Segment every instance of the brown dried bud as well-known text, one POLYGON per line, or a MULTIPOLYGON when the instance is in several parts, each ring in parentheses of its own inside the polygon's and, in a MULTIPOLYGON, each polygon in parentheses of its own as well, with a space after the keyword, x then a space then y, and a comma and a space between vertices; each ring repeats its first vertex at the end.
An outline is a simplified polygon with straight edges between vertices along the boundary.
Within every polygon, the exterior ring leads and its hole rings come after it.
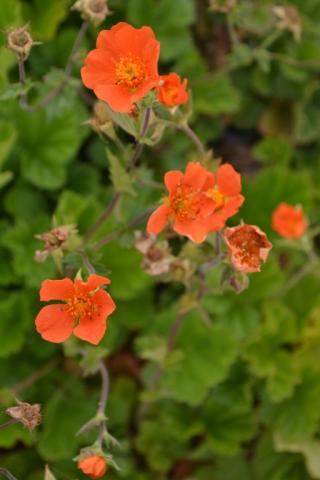
POLYGON ((34 42, 29 31, 28 26, 22 26, 24 27, 14 28, 9 30, 7 36, 7 45, 9 49, 16 53, 19 59, 26 60, 28 57, 33 46, 39 42, 34 42))
POLYGON ((299 12, 297 8, 293 6, 289 6, 274 6, 272 10, 279 20, 277 24, 277 28, 281 30, 290 30, 292 33, 295 41, 300 41, 302 30, 302 24, 299 12))
POLYGON ((72 8, 81 12, 82 18, 91 22, 96 27, 103 23, 106 17, 111 14, 107 4, 107 0, 77 0, 72 8))
POLYGON ((56 250, 63 250, 68 248, 68 241, 71 235, 77 234, 77 229, 75 225, 65 225, 54 228, 50 231, 39 234, 35 236, 37 239, 42 240, 45 244, 44 249, 35 251, 35 260, 40 263, 44 261, 47 257, 49 253, 51 253, 56 250))
POLYGON ((169 272, 170 266, 175 259, 175 257, 171 254, 170 249, 167 242, 156 242, 156 236, 145 233, 139 232, 135 232, 135 246, 138 251, 144 255, 143 264, 143 269, 148 273, 153 276, 160 275, 169 272))
POLYGON ((210 10, 223 13, 228 13, 232 11, 236 6, 238 0, 210 0, 209 10, 210 10))
POLYGON ((32 405, 26 402, 22 402, 18 401, 18 406, 7 408, 5 413, 20 422, 30 431, 34 430, 41 422, 41 406, 38 404, 34 404, 32 405))

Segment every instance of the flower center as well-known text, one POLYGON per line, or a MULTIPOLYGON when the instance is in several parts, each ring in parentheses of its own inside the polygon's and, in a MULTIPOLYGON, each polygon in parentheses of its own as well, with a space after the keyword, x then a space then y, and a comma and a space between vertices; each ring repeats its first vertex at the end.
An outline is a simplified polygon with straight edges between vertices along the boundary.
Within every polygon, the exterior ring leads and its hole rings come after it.
POLYGON ((201 207, 200 203, 201 203, 199 196, 194 190, 187 186, 178 186, 175 193, 171 196, 170 201, 170 205, 173 211, 175 217, 180 221, 194 219, 197 215, 201 207))
POLYGON ((135 57, 131 54, 126 56, 122 56, 117 64, 115 69, 116 81, 117 84, 125 86, 131 89, 137 88, 147 77, 145 65, 139 57, 135 57))
POLYGON ((215 203, 215 210, 221 209, 225 204, 225 196, 217 189, 209 189, 207 193, 213 200, 215 203))
POLYGON ((67 311, 73 316, 78 319, 84 316, 91 316, 93 312, 94 308, 94 304, 91 297, 87 294, 77 293, 67 300, 67 311))

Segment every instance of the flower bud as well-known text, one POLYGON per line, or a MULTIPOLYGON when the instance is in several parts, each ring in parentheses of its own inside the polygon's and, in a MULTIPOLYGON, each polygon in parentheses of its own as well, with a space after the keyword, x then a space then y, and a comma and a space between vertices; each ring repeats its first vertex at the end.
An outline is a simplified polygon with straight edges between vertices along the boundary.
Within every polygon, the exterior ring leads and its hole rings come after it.
POLYGON ((96 479, 100 478, 107 472, 108 466, 106 459, 100 455, 90 455, 83 458, 78 461, 78 467, 83 473, 91 478, 96 479))
POLYGON ((93 113, 93 117, 88 120, 85 123, 90 125, 93 130, 98 133, 101 133, 111 138, 115 138, 115 133, 112 120, 108 112, 106 104, 102 102, 97 101, 94 106, 93 113))
POLYGON ((176 259, 171 253, 167 242, 156 242, 156 236, 145 233, 139 232, 135 232, 135 246, 138 251, 143 254, 143 264, 142 266, 145 271, 151 275, 154 276, 160 275, 169 272, 171 264, 176 259))
POLYGON ((77 230, 75 225, 65 225, 54 228, 50 231, 34 236, 38 239, 44 241, 44 249, 35 251, 35 260, 40 263, 43 262, 47 258, 48 254, 58 250, 63 250, 68 248, 68 241, 71 235, 77 234, 77 230))
POLYGON ((102 24, 106 17, 111 14, 107 4, 107 0, 77 0, 72 8, 81 12, 82 18, 91 22, 96 27, 102 24))
POLYGON ((223 13, 228 13, 232 11, 236 6, 238 0, 210 0, 209 10, 210 10, 223 13))
POLYGON ((37 42, 34 42, 29 31, 27 25, 22 27, 10 29, 7 35, 7 45, 9 49, 16 53, 19 59, 26 60, 30 53, 31 49, 33 45, 37 44, 37 42))
POLYGON ((41 406, 38 404, 34 404, 32 405, 26 402, 19 402, 18 400, 18 405, 14 407, 11 407, 6 410, 6 414, 19 421, 30 431, 34 430, 41 422, 41 406))
POLYGON ((292 32, 295 41, 299 41, 301 37, 302 29, 302 24, 299 12, 296 7, 292 6, 285 5, 283 6, 274 6, 273 11, 279 20, 277 24, 277 28, 281 30, 288 30, 292 32))

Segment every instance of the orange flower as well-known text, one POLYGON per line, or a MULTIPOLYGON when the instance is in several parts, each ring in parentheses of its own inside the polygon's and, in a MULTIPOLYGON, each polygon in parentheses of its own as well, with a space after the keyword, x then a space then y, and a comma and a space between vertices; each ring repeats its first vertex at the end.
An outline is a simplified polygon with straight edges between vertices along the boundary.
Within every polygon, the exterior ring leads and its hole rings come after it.
POLYGON ((208 224, 210 231, 216 231, 222 228, 225 224, 226 220, 236 214, 244 201, 244 197, 240 194, 241 190, 241 175, 229 164, 224 164, 220 166, 215 174, 210 174, 210 176, 206 183, 205 187, 207 190, 207 196, 213 199, 215 205, 214 212, 209 221, 208 224))
POLYGON ((78 462, 78 468, 85 474, 94 479, 101 478, 107 471, 108 467, 106 459, 104 457, 97 455, 94 455, 86 457, 78 462))
POLYGON ((41 309, 35 321, 37 330, 44 340, 55 343, 61 343, 68 339, 73 332, 79 338, 87 341, 93 344, 98 344, 104 335, 106 330, 106 322, 107 318, 116 308, 114 303, 109 294, 100 288, 104 285, 112 282, 109 279, 98 275, 90 275, 87 282, 76 279, 73 281, 68 278, 61 280, 45 280, 42 284, 40 292, 40 301, 63 300, 65 303, 47 305, 41 309))
POLYGON ((163 104, 168 107, 174 107, 187 102, 189 98, 189 96, 186 90, 187 86, 187 81, 185 78, 182 82, 180 77, 175 73, 169 73, 171 74, 161 76, 160 79, 162 82, 158 90, 158 100, 163 104))
POLYGON ((153 213, 149 219, 147 227, 148 233, 157 234, 162 231, 169 220, 173 221, 173 230, 179 234, 187 236, 196 243, 200 243, 204 241, 209 231, 207 224, 209 216, 213 213, 215 206, 215 202, 208 196, 204 190, 204 186, 212 174, 198 163, 189 162, 184 175, 181 171, 170 171, 166 173, 164 179, 166 187, 169 192, 169 196, 164 198, 164 203, 158 208, 153 213))
POLYGON ((305 232, 307 227, 307 223, 305 218, 303 212, 302 208, 293 206, 282 201, 275 210, 272 215, 272 227, 277 233, 286 238, 291 239, 297 239, 303 236, 305 232))
POLYGON ((144 27, 137 29, 126 23, 120 22, 109 30, 102 30, 97 39, 96 49, 89 52, 85 60, 85 65, 81 70, 81 75, 84 85, 93 90, 97 97, 107 103, 115 112, 130 112, 137 101, 141 99, 152 89, 159 85, 159 77, 157 67, 160 50, 160 45, 150 27, 144 27))
POLYGON ((260 230, 257 226, 244 224, 231 228, 225 228, 224 233, 224 239, 229 249, 232 263, 236 270, 242 272, 259 272, 261 265, 265 262, 272 247, 265 233, 260 230))

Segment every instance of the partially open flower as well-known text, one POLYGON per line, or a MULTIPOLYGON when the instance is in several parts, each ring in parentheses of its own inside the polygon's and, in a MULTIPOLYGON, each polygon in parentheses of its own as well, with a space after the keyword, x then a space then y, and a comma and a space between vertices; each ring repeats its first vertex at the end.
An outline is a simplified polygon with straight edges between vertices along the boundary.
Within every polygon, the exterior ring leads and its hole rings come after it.
POLYGON ((7 47, 11 50, 16 54, 18 58, 22 60, 26 60, 30 54, 31 48, 38 42, 34 42, 29 31, 28 26, 22 26, 24 27, 14 28, 10 29, 7 35, 7 47))
POLYGON ((32 405, 26 402, 22 402, 18 401, 18 405, 17 406, 6 409, 6 414, 17 420, 23 424, 27 429, 31 431, 35 429, 41 422, 41 406, 38 404, 34 404, 32 405))
POLYGON ((90 455, 78 461, 78 467, 83 473, 91 478, 96 479, 100 478, 107 472, 108 466, 106 459, 100 455, 90 455))
POLYGON ((135 232, 135 246, 138 251, 143 254, 143 264, 142 266, 145 271, 151 275, 154 276, 160 275, 169 272, 170 266, 175 259, 175 258, 171 253, 169 246, 167 242, 157 242, 155 235, 139 232, 135 232))
POLYGON ((303 236, 306 230, 307 226, 307 222, 304 216, 302 208, 297 206, 293 206, 282 201, 275 210, 272 215, 272 228, 278 233, 282 236, 289 239, 297 239, 303 236))
POLYGON ((260 230, 257 226, 244 224, 230 228, 225 228, 224 233, 224 239, 229 249, 232 264, 237 271, 242 272, 260 272, 261 266, 266 260, 272 247, 265 233, 260 230))
POLYGON ((189 98, 187 91, 187 80, 185 79, 182 81, 179 75, 173 72, 171 74, 160 76, 160 86, 158 90, 158 100, 164 105, 170 108, 172 108, 187 102, 189 98))
POLYGON ((108 15, 112 15, 110 11, 107 4, 107 0, 77 0, 75 4, 74 4, 72 8, 81 12, 83 18, 91 22, 96 27, 102 24, 108 15))
POLYGON ((209 10, 225 13, 231 12, 235 7, 237 4, 237 0, 210 0, 209 10))
POLYGON ((274 6, 273 11, 279 20, 278 25, 277 23, 277 28, 281 30, 287 30, 291 31, 295 40, 298 41, 300 40, 302 31, 302 24, 298 9, 296 7, 288 5, 282 6, 274 6))
POLYGON ((53 252, 57 250, 63 250, 67 248, 70 236, 76 234, 77 230, 76 226, 71 224, 72 225, 66 225, 60 226, 55 228, 50 231, 40 234, 36 235, 36 238, 44 242, 44 249, 35 251, 35 260, 38 262, 43 262, 47 258, 48 254, 53 252))

